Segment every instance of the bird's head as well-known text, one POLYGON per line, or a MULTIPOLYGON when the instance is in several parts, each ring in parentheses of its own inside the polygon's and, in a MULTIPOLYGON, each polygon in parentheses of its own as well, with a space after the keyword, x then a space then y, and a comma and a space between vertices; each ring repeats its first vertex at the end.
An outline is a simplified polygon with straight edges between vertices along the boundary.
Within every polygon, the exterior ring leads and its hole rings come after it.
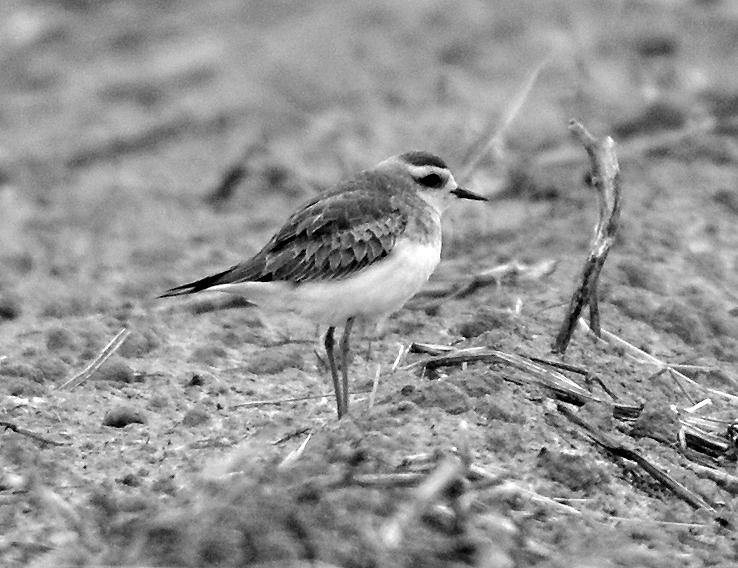
POLYGON ((487 201, 485 197, 459 186, 445 162, 437 156, 428 152, 412 151, 391 157, 379 164, 378 168, 391 171, 393 175, 399 175, 416 190, 419 196, 433 207, 440 213, 448 206, 453 198, 487 201))

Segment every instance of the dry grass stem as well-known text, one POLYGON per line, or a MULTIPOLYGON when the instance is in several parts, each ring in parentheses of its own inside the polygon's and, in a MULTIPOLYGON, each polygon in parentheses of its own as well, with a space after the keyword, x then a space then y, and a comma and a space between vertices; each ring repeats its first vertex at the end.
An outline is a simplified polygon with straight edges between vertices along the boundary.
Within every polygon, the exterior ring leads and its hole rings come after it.
POLYGON ((586 304, 589 308, 590 325, 596 336, 600 335, 598 292, 599 276, 617 232, 621 206, 621 199, 619 175, 619 166, 612 138, 608 137, 597 139, 590 134, 583 125, 575 120, 571 120, 568 128, 583 145, 590 159, 591 184, 596 191, 599 208, 599 214, 594 236, 577 285, 573 293, 565 316, 552 347, 553 352, 565 353, 581 312, 586 304))
MULTIPOLYGON (((738 403, 738 396, 716 389, 702 385, 693 379, 680 372, 677 368, 666 363, 639 348, 609 331, 601 328, 601 333, 598 339, 606 343, 617 345, 624 348, 627 355, 636 361, 645 364, 651 364, 660 368, 652 377, 656 377, 668 371, 674 376, 692 386, 719 398, 726 400, 732 403, 738 403)), ((591 329, 587 323, 583 318, 579 318, 578 322, 580 327, 587 332, 592 333, 591 329)))
POLYGON ((460 174, 458 179, 467 180, 483 157, 491 151, 496 160, 502 159, 506 133, 514 120, 518 115, 534 86, 541 72, 552 58, 548 56, 536 66, 527 77, 502 114, 500 123, 481 137, 479 143, 470 149, 460 169, 460 174))
POLYGON ((710 479, 727 491, 733 494, 738 494, 738 477, 727 472, 702 465, 691 462, 688 462, 686 466, 699 475, 700 477, 710 479))
MULTIPOLYGON (((463 349, 459 349, 419 360, 401 369, 408 370, 416 368, 431 369, 450 366, 459 366, 469 362, 502 363, 524 371, 528 377, 534 379, 529 381, 513 376, 505 376, 504 379, 519 384, 530 382, 553 391, 556 397, 563 401, 573 403, 580 406, 590 401, 612 404, 613 416, 633 418, 638 416, 642 409, 642 405, 614 402, 610 403, 594 395, 589 391, 558 371, 537 364, 531 358, 488 348, 481 346, 463 349)), ((413 343, 411 349, 416 345, 421 352, 429 352, 445 351, 445 349, 437 349, 433 346, 413 343)), ((608 395, 615 398, 613 394, 602 384, 608 395)))
POLYGON ((683 410, 689 413, 694 413, 698 411, 707 406, 712 405, 712 399, 706 398, 690 407, 683 410))
POLYGON ((259 133, 252 142, 248 144, 236 161, 228 166, 222 174, 219 181, 212 190, 205 198, 205 201, 212 206, 222 206, 232 198, 236 189, 242 180, 250 174, 249 167, 249 163, 254 156, 264 151, 267 146, 268 142, 264 133, 259 133))
POLYGON ((420 367, 431 369, 448 366, 456 366, 466 362, 504 363, 528 372, 537 379, 537 383, 550 388, 554 388, 568 393, 575 398, 585 398, 589 400, 597 400, 594 396, 572 380, 557 371, 545 368, 523 357, 518 355, 484 347, 474 347, 453 351, 449 353, 423 359, 405 367, 405 369, 420 367))
POLYGON ((557 261, 548 259, 530 265, 513 261, 481 271, 467 278, 459 278, 450 283, 438 284, 426 287, 417 294, 409 305, 410 309, 427 309, 436 307, 449 300, 466 297, 481 288, 492 284, 499 285, 504 282, 525 281, 534 281, 539 280, 553 273, 557 266, 557 261), (418 302, 418 298, 434 298, 431 302, 418 302))
POLYGON ((368 405, 369 409, 373 408, 375 401, 377 393, 381 371, 381 366, 378 362, 376 369, 372 385, 372 388, 369 394, 368 405))
MULTIPOLYGON (((312 395, 308 395, 297 397, 251 401, 234 404, 229 408, 250 408, 269 405, 277 405, 285 403, 296 402, 324 398, 335 398, 335 393, 331 392, 332 393, 327 393, 312 395)), ((366 394, 372 391, 359 391, 348 393, 351 396, 366 394)))
POLYGON ((693 523, 670 521, 666 521, 655 519, 633 518, 617 516, 606 517, 608 521, 624 522, 638 524, 649 524, 667 527, 671 527, 689 529, 704 529, 709 528, 709 525, 698 523, 693 523))
POLYGON ((700 427, 699 423, 685 418, 680 419, 681 431, 686 445, 702 453, 719 456, 726 454, 732 447, 730 443, 726 440, 723 432, 716 434, 709 429, 700 427))
POLYGON ((398 354, 395 359, 391 368, 391 372, 393 373, 403 364, 406 357, 410 349, 410 346, 405 346, 404 344, 400 344, 398 354))
POLYGON ((409 352, 419 354, 426 354, 436 356, 452 352, 457 350, 457 347, 440 344, 435 344, 412 342, 408 349, 409 352))
POLYGON ((696 403, 695 399, 692 397, 680 380, 679 375, 675 374, 673 369, 668 369, 667 371, 668 375, 672 378, 682 393, 693 407, 696 403))
POLYGON ((308 443, 312 437, 313 433, 312 430, 297 448, 292 451, 282 460, 278 466, 278 469, 282 470, 291 467, 303 454, 308 443))
POLYGON ((302 427, 283 436, 272 442, 272 445, 278 445, 288 441, 298 436, 312 432, 312 427, 302 427))
POLYGON ((407 487, 416 486, 428 476, 422 472, 399 472, 397 473, 382 473, 353 475, 351 478, 351 484, 367 488, 384 488, 407 487))
POLYGON ((557 511, 578 516, 582 516, 582 512, 571 506, 559 502, 554 499, 545 496, 523 487, 513 481, 506 481, 489 494, 494 498, 503 498, 518 497, 546 505, 557 511))
POLYGON ((19 426, 12 422, 4 420, 0 420, 0 428, 4 428, 16 432, 17 434, 25 436, 45 444, 56 446, 61 446, 66 445, 66 443, 53 440, 25 428, 19 426))
POLYGON ((559 411, 571 421, 584 429, 593 441, 614 455, 635 462, 654 479, 696 509, 704 509, 714 514, 715 509, 696 494, 682 485, 662 469, 634 449, 627 447, 609 434, 600 430, 595 426, 587 422, 563 404, 557 406, 559 411))
POLYGON ((68 380, 57 388, 61 390, 65 389, 70 390, 81 384, 90 378, 94 373, 98 369, 109 359, 125 341, 131 332, 128 328, 123 328, 115 335, 92 362, 79 373, 68 380))
POLYGON ((399 510, 388 520, 384 523, 380 530, 380 540, 387 549, 397 549, 402 542, 405 529, 410 525, 438 500, 454 484, 459 480, 464 471, 464 467, 460 459, 447 457, 439 465, 416 490, 412 501, 401 506, 399 510))

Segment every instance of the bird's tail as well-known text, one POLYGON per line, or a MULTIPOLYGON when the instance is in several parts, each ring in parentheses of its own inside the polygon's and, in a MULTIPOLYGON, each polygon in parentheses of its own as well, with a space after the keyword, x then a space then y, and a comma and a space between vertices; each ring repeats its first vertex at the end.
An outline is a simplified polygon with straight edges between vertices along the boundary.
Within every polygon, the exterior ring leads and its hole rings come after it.
POLYGON ((229 269, 220 273, 208 276, 199 280, 171 288, 163 293, 157 298, 162 298, 196 293, 207 289, 220 283, 223 277, 231 271, 231 269, 229 269))

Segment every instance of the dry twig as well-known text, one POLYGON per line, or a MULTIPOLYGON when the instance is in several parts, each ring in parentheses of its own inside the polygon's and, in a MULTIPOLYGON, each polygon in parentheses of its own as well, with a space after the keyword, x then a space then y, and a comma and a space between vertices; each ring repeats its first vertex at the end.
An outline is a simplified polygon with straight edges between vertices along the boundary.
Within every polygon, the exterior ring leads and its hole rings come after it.
MULTIPOLYGON (((702 385, 693 379, 682 373, 678 370, 679 366, 673 366, 655 357, 616 335, 604 329, 600 329, 600 335, 597 339, 605 343, 617 345, 625 349, 626 355, 630 357, 637 362, 654 365, 660 369, 651 376, 654 378, 668 371, 675 377, 677 377, 682 381, 711 395, 724 399, 732 403, 738 403, 738 396, 716 389, 702 385)), ((594 332, 583 318, 579 318, 578 323, 581 328, 587 332, 592 333, 594 332)))
MULTIPOLYGON (((231 409, 241 408, 245 407, 250 408, 261 406, 273 405, 277 405, 285 403, 294 402, 324 398, 336 397, 334 392, 321 394, 300 396, 301 397, 292 397, 277 399, 269 399, 243 402, 231 405, 231 409)), ((370 390, 365 390, 348 393, 352 396, 372 393, 370 390)))
MULTIPOLYGON (((527 375, 533 377, 530 382, 551 390, 558 399, 581 406, 589 401, 606 402, 588 391, 558 371, 545 367, 533 362, 530 358, 484 347, 472 347, 425 358, 403 368, 404 370, 420 367, 427 369, 432 369, 448 366, 455 366, 470 362, 502 363, 524 371, 527 375)), ((638 415, 642 409, 642 405, 637 405, 615 402, 612 405, 614 415, 632 417, 638 415)), ((509 381, 522 384, 526 381, 508 375, 502 378, 509 381)), ((426 346, 422 344, 412 344, 423 349, 432 351, 441 346, 426 346)))
POLYGON ((366 488, 379 488, 383 489, 390 488, 416 486, 428 476, 424 473, 420 472, 399 472, 395 473, 385 473, 359 474, 351 476, 350 480, 351 484, 366 488))
POLYGON ((312 437, 313 433, 311 430, 299 446, 288 454, 277 467, 281 470, 287 469, 293 465, 303 454, 306 447, 312 437))
POLYGON ((515 497, 519 497, 549 506, 559 512, 581 516, 583 513, 577 509, 548 497, 542 495, 524 487, 513 481, 507 481, 491 492, 490 497, 500 497, 504 498, 515 497))
POLYGON ((131 333, 129 329, 123 327, 111 340, 88 366, 79 373, 68 380, 57 388, 61 390, 67 389, 70 390, 88 380, 105 362, 108 358, 112 356, 125 341, 131 333))
POLYGON ((482 158, 491 150, 498 159, 502 156, 506 132, 522 108, 541 72, 552 58, 548 57, 536 66, 526 79, 501 116, 501 122, 483 135, 478 143, 473 146, 463 162, 458 179, 467 179, 482 158))
POLYGON ((414 499, 400 508, 380 529, 381 540, 387 549, 396 549, 402 541, 405 528, 421 515, 438 499, 455 484, 459 481, 464 471, 464 467, 460 459, 448 457, 440 463, 435 471, 426 477, 424 482, 416 489, 414 499))
POLYGON ((373 408, 375 401, 378 389, 381 370, 381 365, 377 364, 375 375, 373 381, 372 388, 369 394, 368 408, 370 409, 373 408))
POLYGON ((459 279, 452 282, 426 287, 418 293, 408 307, 412 309, 427 309, 436 307, 449 300, 466 297, 481 288, 493 284, 498 285, 505 281, 532 281, 539 280, 553 273, 557 265, 557 260, 545 260, 529 265, 514 261, 483 270, 465 279, 459 279), (426 302, 418 302, 417 299, 426 297, 433 300, 426 302))
POLYGON ((570 340, 581 312, 585 304, 589 306, 590 325, 596 335, 600 335, 599 309, 597 295, 598 279, 610 248, 614 241, 618 226, 621 204, 618 161, 614 148, 614 141, 609 136, 602 139, 595 139, 580 122, 571 120, 568 128, 584 146, 589 156, 591 165, 591 184, 597 192, 599 208, 599 218, 595 230, 595 234, 577 286, 572 296, 566 316, 562 323, 552 348, 553 352, 564 353, 570 340))
POLYGON ((4 420, 0 420, 0 427, 13 431, 19 434, 49 445, 60 446, 67 445, 63 442, 59 442, 48 438, 25 428, 19 426, 12 422, 4 420))
POLYGON ((231 199, 240 182, 249 174, 249 163, 253 157, 265 148, 267 141, 263 132, 249 144, 245 148, 237 160, 233 163, 223 172, 219 181, 210 193, 205 197, 205 201, 213 206, 219 206, 224 204, 231 199))
POLYGON ((726 472, 713 468, 689 462, 687 466, 700 476, 700 477, 710 479, 716 483, 731 494, 736 495, 738 494, 738 477, 726 472))
POLYGON ((609 434, 600 430, 593 425, 588 423, 566 406, 560 404, 556 407, 563 415, 576 424, 585 429, 592 440, 614 455, 635 462, 645 470, 651 477, 685 501, 697 509, 703 508, 711 512, 715 512, 714 508, 697 495, 682 485, 659 467, 652 463, 645 457, 635 450, 627 447, 609 434))

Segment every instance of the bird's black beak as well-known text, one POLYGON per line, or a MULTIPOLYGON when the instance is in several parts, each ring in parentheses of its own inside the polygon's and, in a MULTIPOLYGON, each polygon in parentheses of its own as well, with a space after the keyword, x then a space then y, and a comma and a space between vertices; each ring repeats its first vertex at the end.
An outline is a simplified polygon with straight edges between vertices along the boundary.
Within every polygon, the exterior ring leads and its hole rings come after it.
POLYGON ((488 198, 471 191, 465 188, 459 186, 455 189, 449 192, 455 195, 461 199, 477 200, 482 201, 488 201, 488 198))

